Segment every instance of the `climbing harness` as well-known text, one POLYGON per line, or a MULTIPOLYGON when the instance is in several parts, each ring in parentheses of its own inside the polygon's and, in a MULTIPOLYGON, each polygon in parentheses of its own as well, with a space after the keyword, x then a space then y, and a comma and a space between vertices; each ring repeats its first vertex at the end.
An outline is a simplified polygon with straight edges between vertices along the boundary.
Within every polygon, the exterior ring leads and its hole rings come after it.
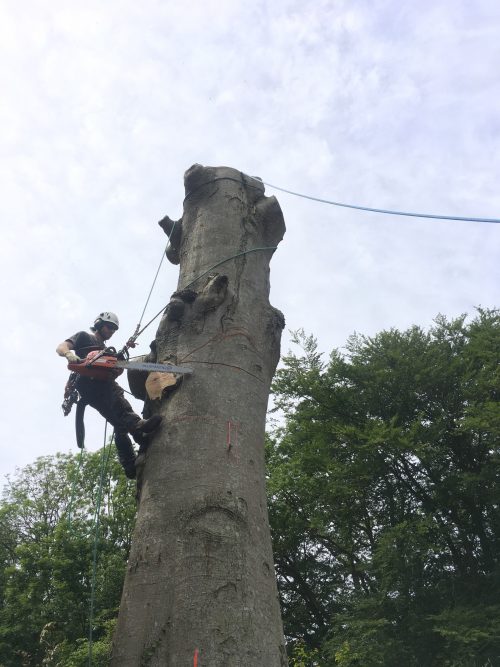
POLYGON ((78 402, 79 396, 76 387, 78 377, 78 373, 72 372, 69 377, 64 390, 64 396, 62 406, 64 416, 68 416, 71 411, 73 405, 78 402))

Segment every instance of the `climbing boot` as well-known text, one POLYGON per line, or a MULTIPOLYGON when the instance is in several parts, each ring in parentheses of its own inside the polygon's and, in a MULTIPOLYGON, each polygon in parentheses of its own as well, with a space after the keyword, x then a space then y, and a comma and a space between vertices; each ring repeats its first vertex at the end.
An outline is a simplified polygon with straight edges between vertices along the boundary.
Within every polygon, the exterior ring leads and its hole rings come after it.
POLYGON ((126 464, 123 465, 123 467, 125 474, 128 479, 132 479, 132 480, 136 478, 136 474, 135 459, 134 461, 130 461, 126 464))
POLYGON ((135 437, 142 434, 149 434, 155 431, 159 426, 162 420, 162 416, 158 415, 154 415, 146 420, 142 419, 139 421, 131 433, 135 437))

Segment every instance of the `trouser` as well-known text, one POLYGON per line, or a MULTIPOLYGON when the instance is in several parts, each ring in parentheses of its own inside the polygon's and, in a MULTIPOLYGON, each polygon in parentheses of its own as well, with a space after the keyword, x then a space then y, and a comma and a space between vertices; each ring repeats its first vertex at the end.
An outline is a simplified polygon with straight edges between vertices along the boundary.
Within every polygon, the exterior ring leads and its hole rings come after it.
MULTIPOLYGON (((85 377, 79 377, 76 387, 84 403, 96 409, 115 429, 115 442, 119 460, 124 468, 134 463, 136 457, 132 442, 127 433, 133 432, 142 418, 133 411, 131 404, 124 397, 124 391, 116 382, 97 380, 85 377)), ((142 444, 141 436, 137 434, 136 439, 142 444)))
POLYGON ((136 457, 135 451, 131 440, 127 433, 123 433, 115 432, 115 436, 114 438, 120 464, 127 470, 129 467, 134 465, 136 457))
POLYGON ((84 402, 97 410, 114 428, 116 433, 128 433, 133 432, 142 418, 134 412, 131 405, 124 397, 124 390, 114 381, 108 381, 96 380, 85 377, 80 377, 77 382, 76 388, 84 402))

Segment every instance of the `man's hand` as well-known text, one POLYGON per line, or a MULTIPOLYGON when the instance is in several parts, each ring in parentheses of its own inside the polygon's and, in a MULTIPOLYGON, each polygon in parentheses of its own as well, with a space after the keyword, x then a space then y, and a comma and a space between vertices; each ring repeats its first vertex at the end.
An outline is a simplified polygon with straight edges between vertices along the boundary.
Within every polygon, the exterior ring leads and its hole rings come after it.
POLYGON ((65 356, 69 364, 70 363, 76 363, 81 361, 81 358, 76 355, 73 350, 68 350, 70 351, 66 352, 64 356, 65 356))

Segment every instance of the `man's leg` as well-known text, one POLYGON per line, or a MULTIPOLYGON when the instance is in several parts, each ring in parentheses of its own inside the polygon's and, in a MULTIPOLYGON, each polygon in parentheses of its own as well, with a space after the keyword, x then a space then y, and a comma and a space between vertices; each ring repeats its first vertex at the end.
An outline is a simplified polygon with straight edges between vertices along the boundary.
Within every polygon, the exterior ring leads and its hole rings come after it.
POLYGON ((135 463, 136 457, 135 451, 132 442, 127 433, 115 432, 115 444, 117 449, 119 462, 124 469, 127 478, 131 479, 135 479, 136 475, 135 463))
POLYGON ((125 399, 123 390, 116 382, 110 382, 107 389, 109 396, 110 411, 113 415, 115 422, 120 424, 117 430, 130 433, 139 444, 143 444, 144 436, 147 436, 157 429, 163 418, 159 415, 154 415, 146 420, 140 418, 133 410, 129 402, 125 399))
POLYGON ((131 406, 123 397, 123 391, 116 383, 98 381, 87 378, 79 378, 78 390, 86 402, 99 412, 115 429, 115 442, 119 461, 123 468, 127 477, 131 479, 135 479, 135 462, 136 456, 132 442, 127 433, 131 424, 138 424, 141 420, 139 416, 134 413, 131 406))
POLYGON ((131 458, 130 449, 133 453, 133 447, 127 433, 131 433, 136 441, 140 446, 140 451, 144 451, 149 443, 149 435, 158 427, 162 420, 161 416, 154 415, 146 421, 134 412, 129 402, 125 399, 123 389, 114 381, 106 382, 81 378, 79 382, 78 391, 85 397, 85 401, 99 412, 115 429, 116 439, 120 433, 120 448, 117 441, 117 447, 120 461, 125 468, 125 461, 131 474, 130 462, 131 458))

